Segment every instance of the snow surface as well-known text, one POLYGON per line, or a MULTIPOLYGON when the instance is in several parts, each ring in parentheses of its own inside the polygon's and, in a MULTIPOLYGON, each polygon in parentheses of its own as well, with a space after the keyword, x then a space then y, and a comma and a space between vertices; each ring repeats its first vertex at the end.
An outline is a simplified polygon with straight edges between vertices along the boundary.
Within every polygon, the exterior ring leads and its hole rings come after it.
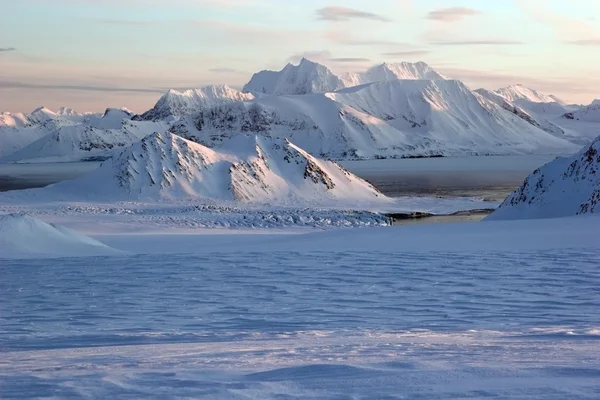
POLYGON ((0 216, 0 258, 30 258, 53 257, 88 256, 99 255, 114 255, 123 253, 107 246, 95 240, 62 226, 49 224, 25 214, 9 214, 0 216))
POLYGON ((589 216, 551 220, 513 221, 334 231, 296 235, 115 235, 98 238, 115 247, 148 255, 50 260, 1 260, 0 305, 3 311, 0 332, 0 398, 126 398, 310 399, 437 398, 596 399, 600 388, 599 318, 600 296, 598 218, 589 216))
POLYGON ((509 219, 548 218, 569 216, 580 214, 595 213, 597 206, 600 202, 600 136, 591 145, 587 146, 574 156, 568 157, 560 157, 540 168, 535 170, 515 192, 509 196, 495 212, 487 218, 491 220, 509 219))

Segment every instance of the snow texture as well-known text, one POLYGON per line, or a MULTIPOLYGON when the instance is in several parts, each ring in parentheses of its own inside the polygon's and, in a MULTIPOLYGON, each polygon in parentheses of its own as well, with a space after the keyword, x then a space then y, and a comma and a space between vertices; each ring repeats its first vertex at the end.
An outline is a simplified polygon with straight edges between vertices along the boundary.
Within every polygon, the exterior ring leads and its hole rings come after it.
POLYGON ((508 197, 496 211, 486 219, 492 220, 511 219, 548 218, 594 213, 600 210, 598 206, 600 202, 600 136, 594 142, 572 157, 560 157, 535 171, 525 180, 524 184, 508 197))
POLYGON ((49 224, 25 214, 0 215, 0 258, 30 258, 111 255, 121 254, 122 252, 113 249, 93 239, 59 225, 49 224))
POLYGON ((152 254, 145 255, 51 260, 1 260, 0 306, 3 311, 0 327, 0 395, 3 399, 48 398, 73 399, 120 398, 176 399, 195 398, 236 399, 386 399, 409 398, 462 399, 502 398, 519 399, 596 399, 600 388, 600 329, 596 312, 600 308, 598 218, 589 216, 562 219, 343 230, 297 235, 174 235, 105 236, 101 240, 125 250, 152 254))

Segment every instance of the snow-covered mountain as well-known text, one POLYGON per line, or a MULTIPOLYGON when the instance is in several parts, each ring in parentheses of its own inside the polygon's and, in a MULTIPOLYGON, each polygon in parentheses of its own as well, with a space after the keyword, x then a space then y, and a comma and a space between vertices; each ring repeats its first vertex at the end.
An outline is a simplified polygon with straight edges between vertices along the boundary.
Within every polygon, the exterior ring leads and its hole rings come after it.
POLYGON ((90 198, 167 199, 201 198, 209 200, 223 200, 247 202, 267 202, 324 204, 333 202, 390 201, 367 182, 355 176, 334 162, 317 159, 287 140, 277 140, 254 136, 241 136, 230 142, 228 147, 215 150, 169 133, 154 133, 135 143, 110 160, 106 161, 99 169, 77 180, 59 183, 48 188, 46 194, 57 193, 90 198))
POLYGON ((565 119, 571 120, 591 122, 600 123, 600 99, 596 99, 589 105, 578 110, 564 114, 562 117, 565 119))
POLYGON ((487 218, 491 220, 545 218, 561 217, 600 212, 600 135, 594 142, 572 157, 560 157, 533 172, 525 181, 523 185, 508 197, 496 211, 487 218))
POLYGON ((3 132, 0 128, 0 139, 8 152, 1 154, 0 162, 66 162, 86 160, 103 159, 110 157, 119 149, 132 143, 157 130, 167 131, 168 127, 167 123, 146 121, 131 121, 132 113, 124 109, 108 109, 102 114, 79 114, 62 111, 58 113, 46 109, 37 111, 37 118, 30 118, 31 114, 27 116, 27 125, 20 128, 14 128, 12 132, 3 132), (13 142, 12 149, 7 146, 13 142), (15 143, 16 138, 21 140, 15 143))
POLYGON ((376 82, 382 82, 396 80, 428 80, 449 79, 433 69, 424 62, 411 63, 407 62, 401 62, 399 63, 385 63, 372 67, 366 71, 362 72, 356 72, 348 73, 342 76, 342 80, 346 87, 351 87, 376 82))
POLYGON ((471 91, 459 81, 447 80, 395 80, 364 85, 329 93, 298 96, 264 96, 252 102, 225 105, 204 111, 195 124, 189 125, 177 132, 198 142, 214 147, 240 133, 249 132, 269 137, 287 137, 312 154, 335 159, 470 154, 519 154, 539 152, 553 153, 565 151, 575 151, 577 147, 536 127, 471 91))
POLYGON ((148 120, 165 120, 170 118, 196 114, 203 109, 222 104, 252 100, 254 96, 250 94, 241 92, 226 85, 212 85, 197 89, 192 89, 181 92, 175 90, 171 90, 161 97, 153 108, 135 119, 148 120))
POLYGON ((262 71, 254 74, 250 81, 243 87, 243 92, 248 93, 263 94, 286 95, 299 95, 303 94, 328 92, 343 88, 345 86, 342 80, 334 74, 326 67, 322 65, 303 58, 298 65, 288 64, 280 71, 262 71))
POLYGON ((459 81, 448 79, 424 63, 384 63, 361 73, 351 74, 342 79, 322 65, 303 59, 299 65, 288 65, 281 72, 265 71, 256 74, 243 90, 254 93, 243 93, 226 86, 212 86, 181 92, 172 90, 161 97, 152 109, 141 115, 132 116, 127 110, 109 109, 103 114, 81 114, 67 108, 54 112, 42 107, 27 115, 5 113, 0 120, 0 160, 10 161, 55 160, 71 161, 109 156, 119 149, 152 132, 170 132, 209 147, 219 147, 239 135, 250 133, 269 138, 289 139, 315 156, 337 159, 354 159, 448 155, 496 155, 541 153, 564 154, 588 143, 599 134, 600 124, 593 118, 596 102, 586 110, 564 104, 554 97, 517 85, 495 91, 483 90, 473 91, 459 81))

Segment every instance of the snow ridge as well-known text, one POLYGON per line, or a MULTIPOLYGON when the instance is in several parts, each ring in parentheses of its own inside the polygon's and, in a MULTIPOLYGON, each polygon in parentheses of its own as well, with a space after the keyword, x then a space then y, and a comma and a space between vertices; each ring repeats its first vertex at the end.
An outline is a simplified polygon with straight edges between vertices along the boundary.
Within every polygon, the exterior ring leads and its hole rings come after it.
POLYGON ((600 136, 594 142, 572 157, 560 157, 532 173, 525 181, 523 185, 508 197, 497 210, 488 219, 492 220, 509 219, 551 218, 595 213, 600 210, 600 146, 600 136))

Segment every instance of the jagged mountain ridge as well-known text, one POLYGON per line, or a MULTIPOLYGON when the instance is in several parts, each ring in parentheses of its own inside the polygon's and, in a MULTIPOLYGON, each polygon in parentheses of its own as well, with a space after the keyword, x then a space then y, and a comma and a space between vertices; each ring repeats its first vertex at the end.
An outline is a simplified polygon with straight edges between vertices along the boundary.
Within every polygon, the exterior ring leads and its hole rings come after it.
POLYGON ((570 157, 560 157, 533 172, 525 181, 523 185, 510 195, 492 215, 487 218, 491 220, 543 218, 560 217, 600 212, 600 136, 590 145, 585 147, 575 155, 570 157))
POLYGON ((332 201, 391 201, 368 183, 350 173, 334 162, 319 160, 288 141, 252 136, 237 137, 227 148, 215 150, 169 133, 153 133, 125 149, 117 156, 107 161, 97 170, 77 180, 60 183, 47 190, 54 192, 76 194, 102 198, 155 199, 166 199, 201 198, 211 200, 225 200, 247 202, 310 202, 316 204, 332 201))
POLYGON ((212 85, 197 89, 192 89, 181 92, 175 90, 171 90, 161 97, 153 108, 134 119, 141 120, 161 120, 195 114, 199 113, 202 109, 225 103, 247 101, 252 100, 254 96, 248 93, 243 93, 226 85, 212 85))

